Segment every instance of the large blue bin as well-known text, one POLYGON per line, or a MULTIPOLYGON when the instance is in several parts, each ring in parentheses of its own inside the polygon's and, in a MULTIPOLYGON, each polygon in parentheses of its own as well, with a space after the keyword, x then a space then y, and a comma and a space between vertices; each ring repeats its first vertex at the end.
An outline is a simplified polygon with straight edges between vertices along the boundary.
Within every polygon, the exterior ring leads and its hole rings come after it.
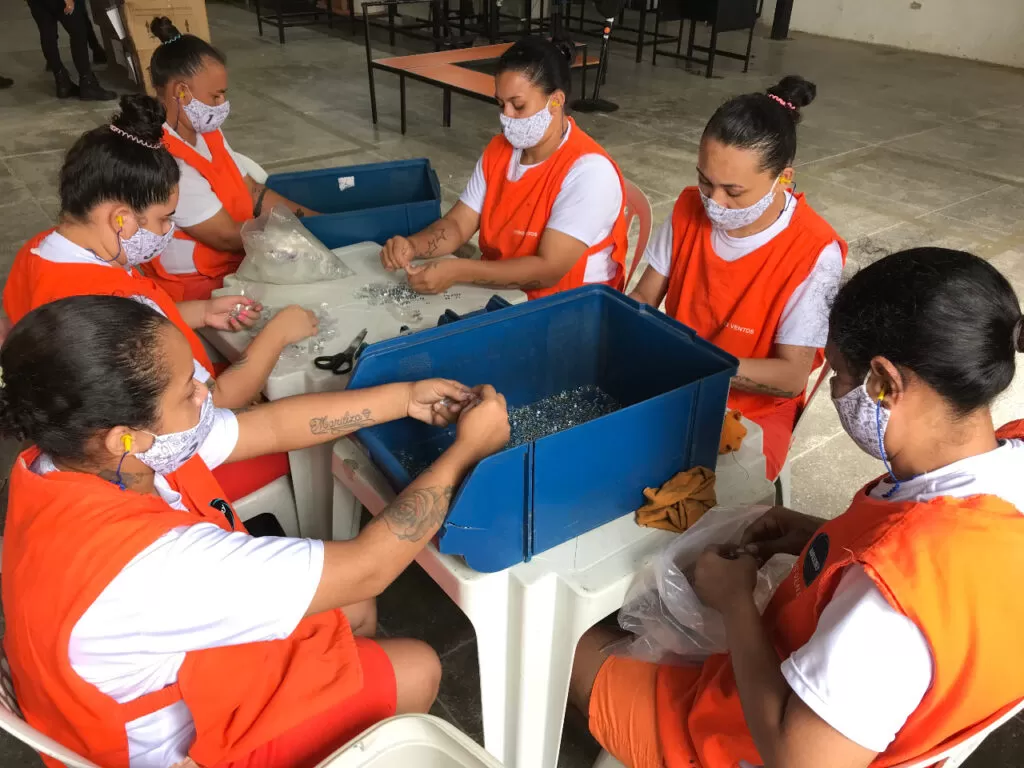
MULTIPOLYGON (((434 377, 453 378, 469 385, 489 383, 506 396, 510 408, 531 403, 571 388, 595 385, 624 405, 621 410, 539 440, 500 452, 482 461, 462 483, 438 538, 439 551, 463 555, 470 567, 486 573, 506 568, 634 510, 643 503, 642 488, 657 486, 677 472, 697 466, 715 468, 730 379, 737 371, 737 360, 662 313, 603 286, 590 286, 369 346, 359 360, 349 385, 354 388, 434 377)), ((396 454, 433 458, 453 440, 453 432, 406 419, 360 430, 359 438, 398 492, 412 481, 396 454)))
POLYGON ((323 215, 304 218, 302 223, 330 249, 367 241, 382 243, 396 235, 407 236, 419 231, 441 217, 441 191, 438 179, 428 160, 423 158, 271 175, 266 181, 267 187, 302 206, 318 211, 323 215))

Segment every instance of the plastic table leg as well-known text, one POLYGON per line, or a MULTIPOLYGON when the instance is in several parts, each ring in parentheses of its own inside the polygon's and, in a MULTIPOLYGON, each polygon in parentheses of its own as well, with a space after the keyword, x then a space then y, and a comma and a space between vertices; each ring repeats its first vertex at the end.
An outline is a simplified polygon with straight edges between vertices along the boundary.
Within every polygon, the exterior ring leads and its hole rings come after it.
POLYGON ((327 540, 331 538, 331 515, 333 482, 331 472, 331 444, 325 444, 288 453, 290 471, 299 521, 299 532, 302 537, 327 540))

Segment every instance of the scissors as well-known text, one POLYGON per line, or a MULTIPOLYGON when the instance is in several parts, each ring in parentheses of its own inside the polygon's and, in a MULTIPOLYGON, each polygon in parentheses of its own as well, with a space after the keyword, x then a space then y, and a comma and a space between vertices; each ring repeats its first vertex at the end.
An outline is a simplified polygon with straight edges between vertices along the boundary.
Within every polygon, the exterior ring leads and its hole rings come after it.
POLYGON ((328 370, 337 375, 342 375, 351 372, 356 358, 365 346, 364 341, 369 330, 364 328, 344 351, 335 355, 319 356, 314 359, 315 367, 322 370, 328 370))

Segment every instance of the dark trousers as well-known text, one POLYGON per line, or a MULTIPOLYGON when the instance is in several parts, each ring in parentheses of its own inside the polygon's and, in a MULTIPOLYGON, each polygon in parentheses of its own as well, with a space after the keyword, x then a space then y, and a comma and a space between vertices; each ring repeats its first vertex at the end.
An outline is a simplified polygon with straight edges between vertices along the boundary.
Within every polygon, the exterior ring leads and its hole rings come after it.
POLYGON ((48 65, 54 73, 63 69, 58 46, 58 24, 63 25, 69 37, 74 64, 80 78, 92 73, 89 51, 89 41, 91 26, 85 7, 86 0, 75 0, 74 9, 71 14, 64 13, 64 0, 27 0, 31 12, 39 31, 41 48, 48 65))

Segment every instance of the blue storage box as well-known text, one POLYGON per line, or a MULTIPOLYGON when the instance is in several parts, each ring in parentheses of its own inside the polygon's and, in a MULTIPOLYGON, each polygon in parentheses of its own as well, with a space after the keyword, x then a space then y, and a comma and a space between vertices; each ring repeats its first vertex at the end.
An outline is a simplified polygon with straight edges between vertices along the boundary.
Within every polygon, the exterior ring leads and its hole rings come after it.
MULTIPOLYGON (((679 471, 698 466, 715 467, 730 380, 737 370, 737 360, 669 317, 604 286, 589 286, 373 345, 360 357, 348 387, 356 388, 435 377, 451 378, 472 386, 488 382, 505 396, 511 409, 569 390, 594 384, 623 406, 619 411, 486 458, 464 479, 438 537, 439 551, 463 555, 470 567, 486 573, 507 568, 638 508, 643 503, 642 488, 659 485, 679 471)), ((412 481, 398 457, 432 459, 453 440, 453 430, 439 430, 409 418, 360 430, 359 437, 397 492, 412 481)))
POLYGON ((408 236, 423 229, 441 217, 441 191, 437 175, 426 158, 271 175, 265 186, 290 200, 323 215, 304 217, 303 224, 330 249, 368 241, 382 243, 396 235, 408 236))

